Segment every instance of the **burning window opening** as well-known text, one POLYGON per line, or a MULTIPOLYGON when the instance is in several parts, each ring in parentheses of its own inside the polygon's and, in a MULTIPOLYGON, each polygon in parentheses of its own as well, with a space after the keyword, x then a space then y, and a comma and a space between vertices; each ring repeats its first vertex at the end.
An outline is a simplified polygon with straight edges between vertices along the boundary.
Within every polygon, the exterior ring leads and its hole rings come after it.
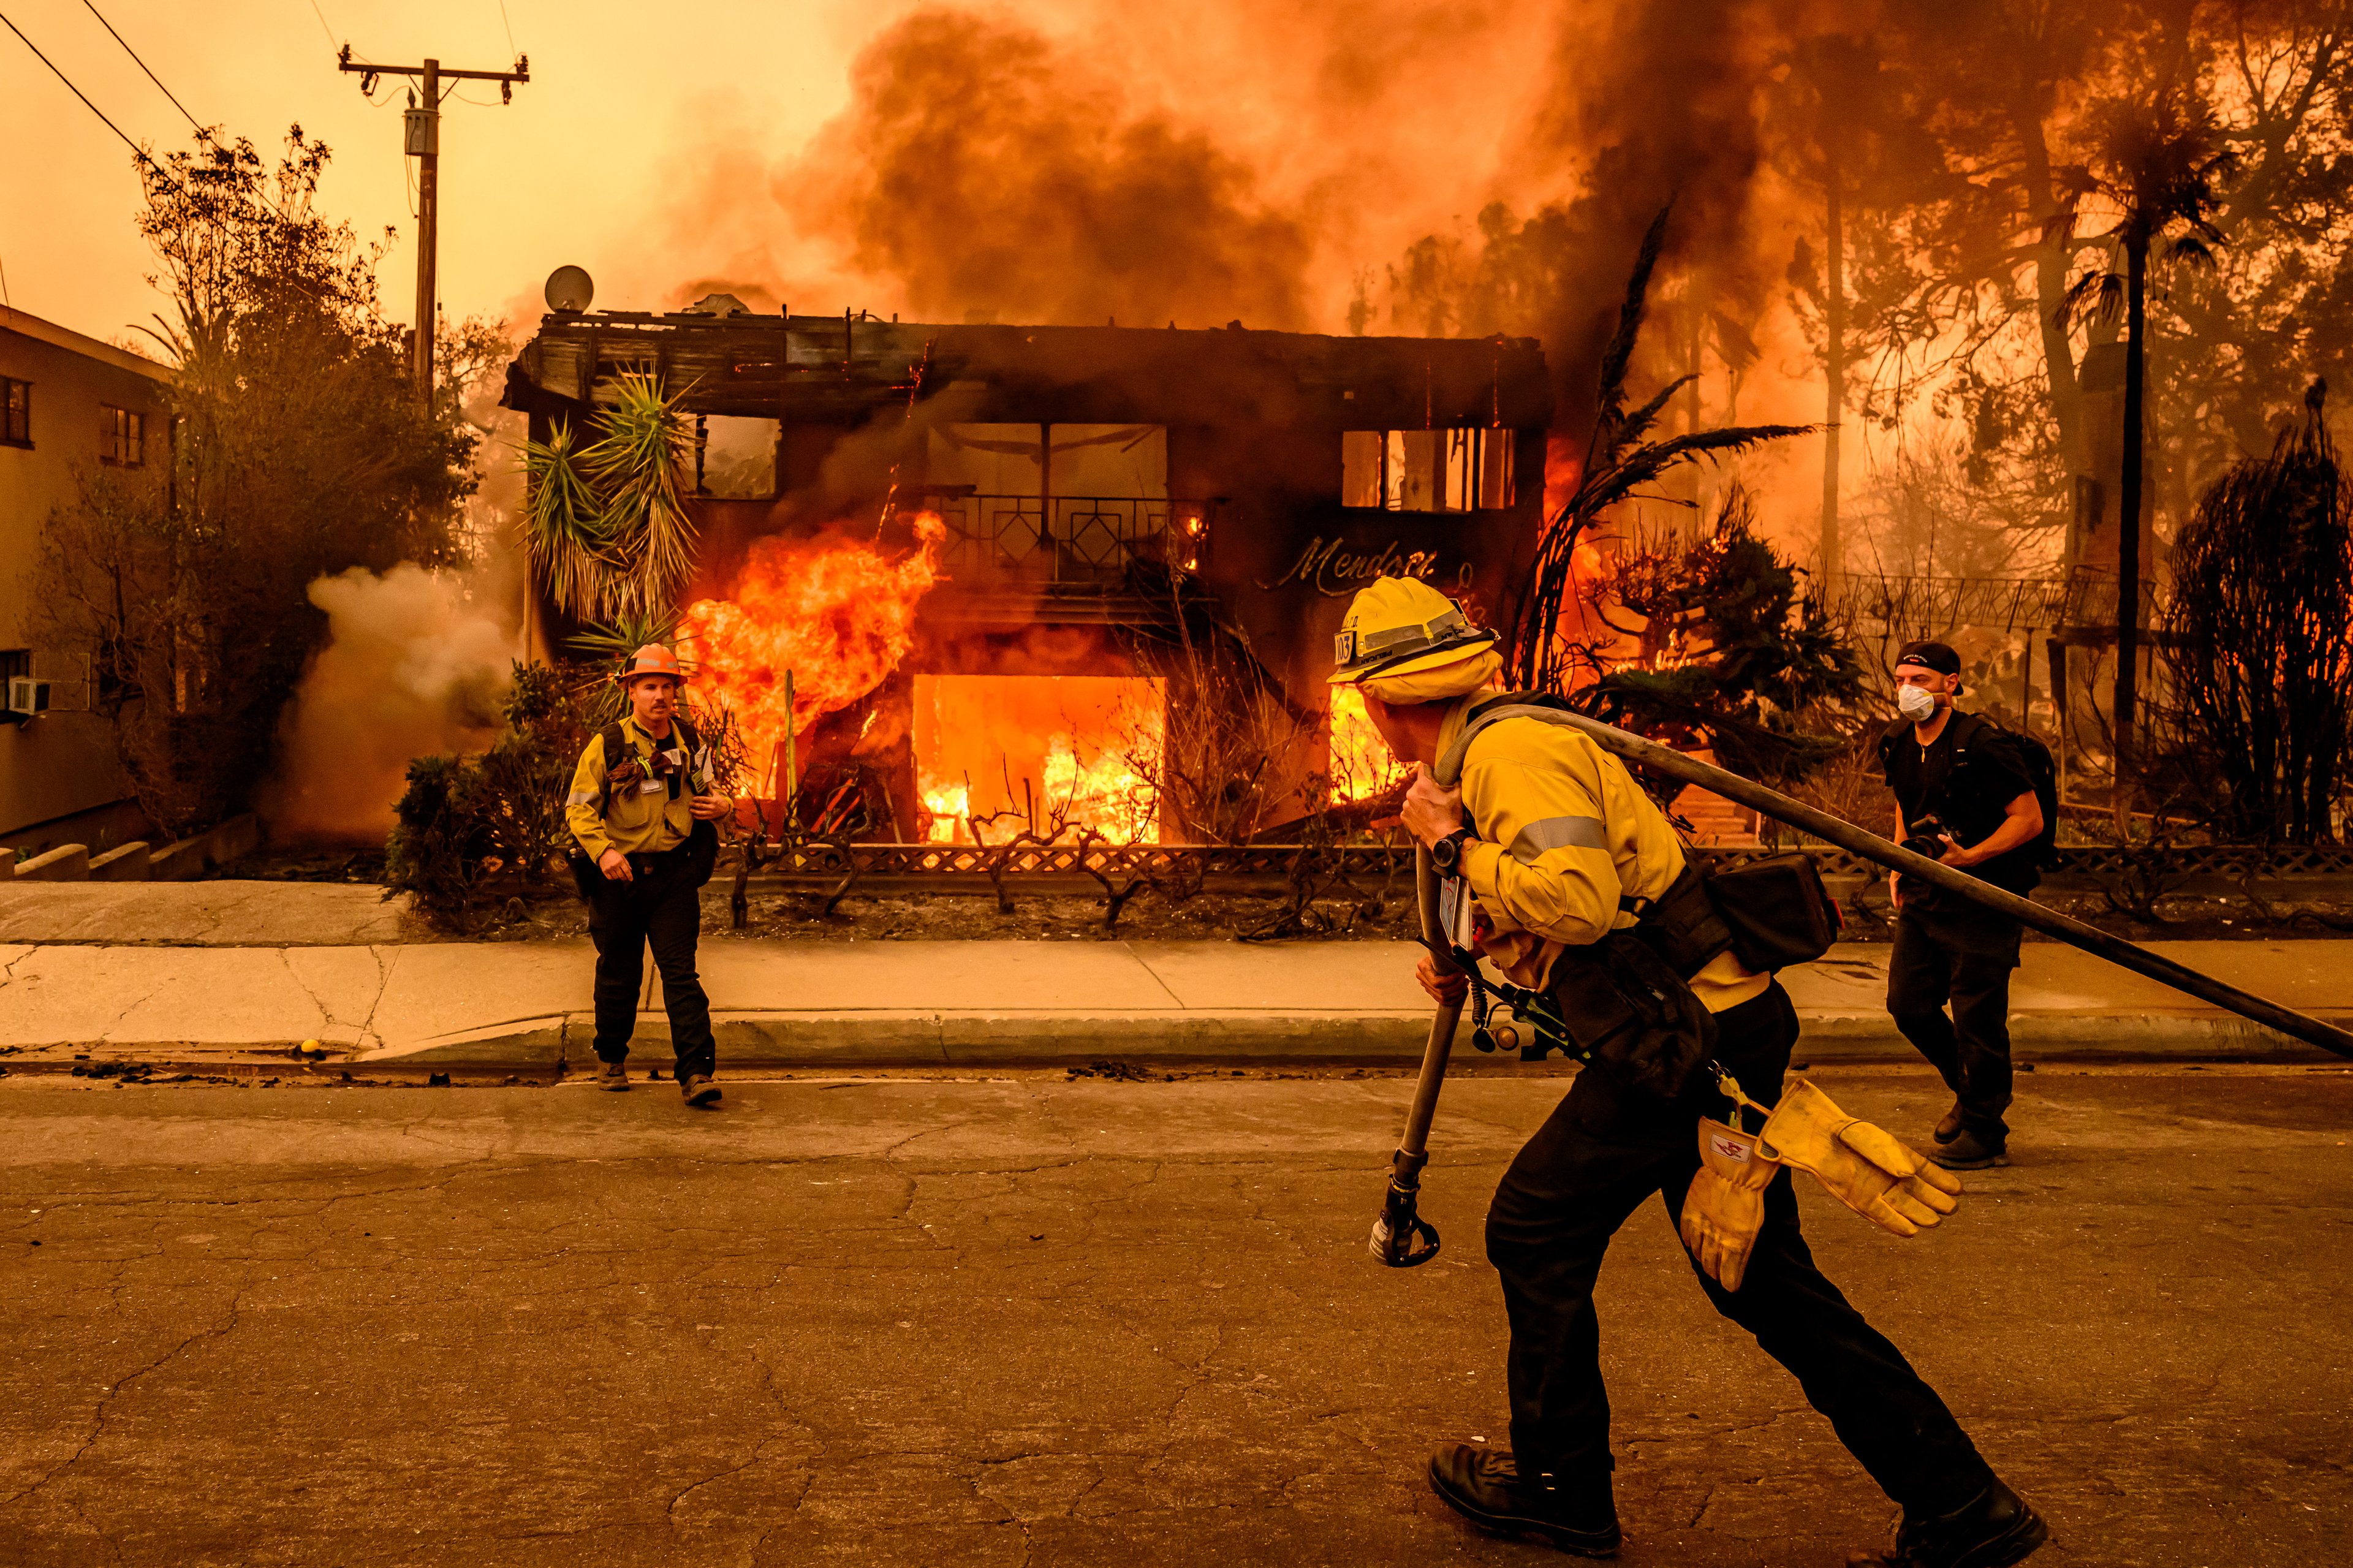
POLYGON ((1517 432, 1503 429, 1467 427, 1414 430, 1349 430, 1342 434, 1343 506, 1403 511, 1458 511, 1508 509, 1514 504, 1513 453, 1517 432))
POLYGON ((1330 712, 1329 772, 1335 799, 1352 802, 1373 797, 1390 788, 1406 776, 1408 769, 1394 756, 1369 718, 1361 690, 1352 686, 1331 688, 1330 712))
POLYGON ((1159 843, 1159 794, 1147 776, 1165 742, 1166 682, 1148 677, 917 675, 913 679, 913 753, 930 842, 974 843, 967 818, 980 822, 982 837, 997 843, 1022 830, 1069 837, 1091 827, 1113 844, 1159 843))
POLYGON ((696 494, 715 499, 768 500, 776 495, 777 449, 782 434, 779 419, 714 415, 697 416, 695 443, 696 494))

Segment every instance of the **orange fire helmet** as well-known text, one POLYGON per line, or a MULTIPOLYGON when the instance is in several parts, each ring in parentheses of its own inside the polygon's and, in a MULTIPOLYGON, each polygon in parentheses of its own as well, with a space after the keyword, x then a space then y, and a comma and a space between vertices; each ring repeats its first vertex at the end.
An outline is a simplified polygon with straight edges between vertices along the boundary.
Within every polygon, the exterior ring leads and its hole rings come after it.
POLYGON ((616 677, 617 681, 626 686, 635 678, 649 676, 667 677, 683 684, 686 679, 680 662, 673 650, 664 645, 649 643, 638 649, 628 659, 616 677))

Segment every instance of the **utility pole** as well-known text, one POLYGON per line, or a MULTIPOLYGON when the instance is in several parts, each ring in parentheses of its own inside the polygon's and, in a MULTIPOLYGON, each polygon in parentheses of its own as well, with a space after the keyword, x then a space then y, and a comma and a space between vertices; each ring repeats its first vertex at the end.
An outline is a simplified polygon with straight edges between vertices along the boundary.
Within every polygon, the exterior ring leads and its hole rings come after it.
POLYGON ((339 53, 339 70, 361 75, 363 94, 371 94, 379 77, 398 76, 418 79, 418 101, 406 110, 404 119, 405 154, 419 158, 418 250, 417 296, 411 369, 420 399, 429 406, 432 395, 435 327, 437 322, 438 178, 439 107, 444 81, 481 80, 500 82, 502 104, 511 102, 512 84, 529 81, 528 56, 519 55, 511 71, 447 69, 432 58, 413 68, 353 61, 347 43, 339 53))

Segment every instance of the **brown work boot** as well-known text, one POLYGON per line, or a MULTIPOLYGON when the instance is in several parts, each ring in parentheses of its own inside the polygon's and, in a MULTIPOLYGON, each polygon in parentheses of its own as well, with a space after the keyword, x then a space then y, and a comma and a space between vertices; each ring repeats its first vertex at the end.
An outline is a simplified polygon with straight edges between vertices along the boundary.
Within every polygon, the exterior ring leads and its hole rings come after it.
POLYGON ((1932 1136, 1936 1144, 1948 1144, 1957 1138, 1963 1127, 1963 1108, 1957 1097, 1951 1108, 1935 1127, 1932 1136))
POLYGON ((626 1062, 621 1060, 602 1062, 596 1080, 600 1088, 609 1091, 628 1091, 630 1087, 626 1062))
POLYGON ((1930 1152, 1928 1156, 1935 1163, 1947 1169, 1973 1170, 2009 1165, 2010 1162, 2006 1151, 2006 1138, 1988 1140, 1972 1131, 1964 1130, 1949 1142, 1940 1144, 1930 1152))
POLYGON ((710 1077, 697 1074, 690 1074, 681 1078, 681 1095, 686 1104, 692 1107, 704 1107, 717 1102, 722 1097, 722 1092, 710 1077))

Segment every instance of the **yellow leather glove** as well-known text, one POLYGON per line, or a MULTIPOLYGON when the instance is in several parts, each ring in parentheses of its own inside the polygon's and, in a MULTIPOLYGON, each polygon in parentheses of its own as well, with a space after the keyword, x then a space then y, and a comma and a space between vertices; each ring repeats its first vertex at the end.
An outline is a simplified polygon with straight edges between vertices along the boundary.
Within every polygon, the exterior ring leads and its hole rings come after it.
POLYGON ((1781 1165, 1757 1148, 1758 1138, 1706 1117, 1697 1124, 1702 1165, 1690 1184, 1679 1216, 1679 1230, 1685 1246, 1704 1271, 1728 1290, 1737 1290, 1764 1222, 1764 1192, 1781 1165))
POLYGON ((1900 1237, 1911 1237, 1956 1209, 1962 1187, 1958 1178, 1926 1160, 1883 1129, 1844 1113, 1828 1096, 1806 1079, 1799 1079, 1785 1091, 1759 1134, 1759 1149, 1767 1157, 1812 1173, 1831 1194, 1857 1213, 1900 1237))

